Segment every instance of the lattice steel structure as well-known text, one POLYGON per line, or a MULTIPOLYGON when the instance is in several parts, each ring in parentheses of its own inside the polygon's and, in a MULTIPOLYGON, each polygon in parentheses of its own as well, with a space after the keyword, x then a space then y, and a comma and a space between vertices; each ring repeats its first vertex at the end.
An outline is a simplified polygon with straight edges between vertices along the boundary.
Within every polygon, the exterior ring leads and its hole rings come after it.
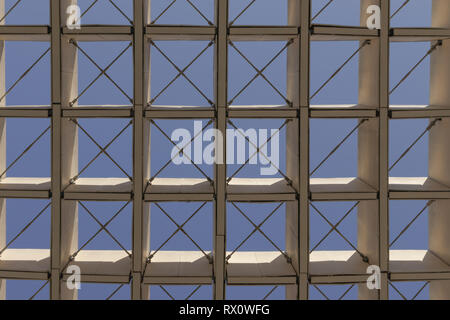
MULTIPOLYGON (((224 299, 227 285, 264 285, 285 286, 287 299, 308 299, 309 287, 324 284, 347 284, 358 286, 360 299, 388 299, 390 290, 397 290, 394 281, 427 281, 432 299, 450 298, 450 143, 450 1, 433 0, 432 28, 390 28, 390 0, 361 0, 361 26, 315 25, 311 15, 311 0, 288 0, 288 22, 286 26, 242 26, 234 23, 239 17, 229 17, 228 0, 215 0, 215 20, 210 21, 197 9, 207 22, 206 26, 184 26, 162 25, 150 20, 151 1, 133 0, 134 16, 127 18, 131 25, 82 25, 80 30, 66 27, 66 8, 77 0, 50 0, 50 25, 32 26, 1 25, 0 29, 1 51, 5 41, 47 41, 50 47, 44 54, 51 55, 51 107, 6 106, 5 97, 13 88, 5 88, 3 51, 0 60, 1 89, 0 124, 0 224, 0 279, 36 279, 50 286, 50 299, 76 299, 77 291, 67 289, 67 267, 74 263, 82 268, 82 282, 130 284, 132 299, 148 299, 150 285, 193 285, 196 291, 200 285, 212 285, 214 299, 224 299), (158 173, 150 172, 150 155, 154 149, 150 142, 150 126, 159 129, 157 119, 206 119, 224 134, 235 118, 256 119, 284 119, 287 135, 286 171, 281 179, 237 178, 222 164, 215 165, 214 176, 200 179, 158 178, 158 173), (155 40, 206 40, 214 50, 214 98, 204 97, 210 106, 185 108, 153 106, 150 94, 150 50, 160 50, 155 40), (125 50, 133 50, 134 93, 129 97, 130 106, 78 106, 78 99, 88 88, 78 88, 77 53, 90 56, 78 43, 85 41, 107 41, 112 40, 129 41, 125 50), (213 203, 213 251, 207 252, 200 248, 194 252, 157 250, 149 252, 150 205, 169 201, 195 201, 200 203, 198 211, 207 203, 213 203), (311 105, 309 100, 322 90, 310 91, 310 44, 316 41, 360 41, 360 48, 343 65, 359 55, 359 104, 354 106, 311 105), (78 134, 87 134, 99 148, 99 152, 114 160, 108 153, 109 145, 101 146, 79 122, 78 118, 127 118, 133 131, 133 171, 124 178, 81 178, 77 162, 78 134), (338 179, 313 179, 309 162, 310 118, 359 119, 358 126, 348 134, 358 133, 358 177, 338 179), (49 118, 52 124, 45 132, 51 131, 51 178, 7 178, 5 121, 7 117, 49 118), (226 251, 227 202, 250 221, 255 230, 270 240, 240 207, 241 202, 272 202, 286 205, 286 251, 274 245, 273 252, 226 251), (390 106, 388 97, 395 88, 389 88, 389 65, 390 43, 396 41, 430 41, 431 71, 429 106, 390 106), (95 220, 95 214, 89 210, 86 201, 124 201, 124 205, 112 219, 126 206, 132 206, 132 250, 94 251, 78 247, 78 202, 95 220), (388 145, 390 119, 429 118, 429 178, 389 178, 388 145), (51 250, 11 249, 5 235, 7 209, 5 203, 6 198, 48 199, 51 210, 51 250), (429 251, 388 250, 395 239, 389 239, 389 199, 426 199, 429 212, 429 251), (236 50, 252 67, 287 103, 283 106, 235 106, 227 90, 228 50, 236 50), (287 54, 287 92, 280 92, 264 74, 265 68, 259 69, 239 51, 238 41, 285 41, 287 54), (356 201, 346 216, 355 208, 358 216, 358 242, 353 245, 316 207, 318 201, 356 201), (330 225, 330 233, 336 231, 353 247, 354 251, 319 251, 309 241, 309 215, 319 213, 330 225), (381 6, 381 30, 371 30, 366 27, 366 8, 373 4, 381 6), (366 285, 368 265, 378 265, 381 270, 381 290, 369 290, 366 285)), ((107 72, 92 59, 93 66, 121 90, 107 72)), ((180 67, 173 64, 181 77, 185 77, 197 91, 201 92, 180 67)), ((6 297, 5 280, 0 282, 0 297, 6 297)), ((101 229, 116 240, 105 225, 96 219, 101 229)), ((169 212, 160 207, 182 232, 189 236, 170 216, 169 212)), ((10 14, 2 9, 0 15, 10 14)), ((119 135, 126 128, 118 128, 119 135)))

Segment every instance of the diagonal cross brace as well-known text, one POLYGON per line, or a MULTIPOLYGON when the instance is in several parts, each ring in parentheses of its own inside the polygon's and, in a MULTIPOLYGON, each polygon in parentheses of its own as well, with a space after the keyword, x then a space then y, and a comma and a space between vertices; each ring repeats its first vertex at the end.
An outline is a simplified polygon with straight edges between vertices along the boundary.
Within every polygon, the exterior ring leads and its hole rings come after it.
POLYGON ((235 99, 241 95, 258 77, 262 77, 274 90, 277 94, 281 96, 284 101, 291 107, 293 103, 283 95, 269 79, 265 76, 263 72, 286 50, 288 46, 292 44, 295 41, 291 38, 282 49, 278 51, 276 55, 261 69, 258 69, 240 50, 236 47, 232 41, 229 41, 230 44, 243 59, 256 71, 256 75, 228 102, 228 105, 231 105, 235 99))
MULTIPOLYGON (((214 25, 206 16, 203 12, 196 7, 190 0, 186 0, 186 1, 202 18, 206 21, 208 25, 214 25)), ((175 4, 177 0, 172 0, 172 1, 151 23, 151 24, 155 24, 171 7, 175 4)))
MULTIPOLYGON (((66 270, 69 265, 82 250, 94 239, 103 231, 105 231, 107 227, 119 214, 123 212, 126 207, 132 202, 130 201, 129 201, 123 205, 103 226, 99 229, 76 251, 72 254, 70 256, 65 266, 61 269, 61 274, 66 270)), ((127 254, 131 257, 128 251, 127 250, 127 254)))
MULTIPOLYGON (((114 1, 110 0, 108 0, 119 13, 128 21, 130 25, 133 25, 133 22, 124 12, 114 1)), ((80 19, 90 11, 91 9, 99 0, 94 0, 88 7, 80 16, 80 19)))
POLYGON ((330 234, 334 231, 336 231, 337 228, 348 215, 359 205, 360 201, 359 201, 355 203, 345 214, 327 233, 310 251, 310 253, 317 249, 317 248, 323 241, 327 239, 330 234))
POLYGON ((110 142, 103 147, 79 172, 79 173, 70 179, 69 184, 65 187, 63 191, 65 191, 68 187, 76 182, 80 177, 83 172, 102 154, 113 144, 115 140, 116 140, 124 133, 126 129, 132 125, 132 121, 130 121, 117 135, 113 137, 110 142))
POLYGON ((271 140, 271 139, 279 133, 292 119, 288 119, 278 128, 278 132, 275 133, 268 138, 261 146, 257 147, 255 152, 237 169, 234 173, 227 178, 227 183, 229 183, 254 157, 258 154, 262 153, 260 149, 264 148, 271 140))
MULTIPOLYGON (((210 41, 207 45, 200 53, 195 56, 193 60, 185 67, 179 71, 177 69, 178 73, 163 89, 162 89, 154 96, 148 104, 151 105, 177 80, 180 76, 185 76, 185 72, 206 52, 214 43, 213 41, 210 41)), ((212 106, 213 102, 212 101, 208 101, 212 106)))
MULTIPOLYGON (((292 184, 292 180, 283 172, 282 173, 281 169, 272 162, 265 153, 261 152, 260 148, 253 143, 242 131, 241 129, 237 128, 237 126, 230 120, 228 120, 228 122, 241 136, 245 138, 246 141, 254 147, 257 151, 257 153, 261 154, 269 163, 271 165, 277 170, 279 174, 283 176, 283 177, 287 182, 288 185, 296 192, 296 191, 292 184)), ((285 124, 287 123, 286 121, 285 124)))
POLYGON ((164 137, 176 147, 180 153, 182 153, 184 157, 190 161, 194 166, 210 183, 212 186, 214 183, 214 182, 198 165, 185 153, 184 148, 180 148, 156 123, 152 118, 150 121, 161 133, 162 133, 164 137))
POLYGON ((160 245, 155 251, 151 253, 147 259, 148 262, 151 262, 151 259, 168 243, 178 232, 182 231, 185 225, 207 204, 207 202, 203 202, 201 206, 192 213, 181 225, 177 226, 177 229, 160 245))
POLYGON ((363 262, 368 263, 369 263, 369 258, 357 249, 355 245, 344 236, 335 225, 333 225, 325 215, 310 201, 310 204, 313 209, 328 223, 333 230, 334 231, 346 242, 359 254, 362 259, 363 262))
POLYGON ((87 91, 102 75, 112 82, 114 86, 116 86, 123 95, 133 104, 133 99, 121 88, 117 84, 106 72, 106 71, 110 69, 114 63, 116 63, 121 56, 132 46, 131 42, 122 50, 116 58, 115 58, 103 69, 89 56, 87 54, 84 50, 79 47, 77 43, 73 38, 68 41, 77 48, 101 71, 81 92, 76 98, 69 102, 69 106, 72 107, 87 91))
POLYGON ((80 128, 85 135, 102 151, 100 152, 104 153, 123 173, 130 179, 128 180, 133 181, 132 177, 120 166, 106 150, 109 146, 110 144, 105 147, 102 147, 90 134, 87 130, 83 128, 76 119, 70 119, 76 126, 80 128))
POLYGON ((231 203, 236 209, 240 214, 246 218, 246 220, 250 222, 254 228, 254 230, 250 233, 248 235, 231 253, 227 255, 226 260, 228 262, 234 253, 238 251, 241 246, 247 242, 250 237, 258 231, 266 238, 269 242, 273 246, 285 257, 288 263, 291 263, 291 258, 274 243, 261 229, 261 228, 268 220, 284 203, 285 202, 281 202, 275 209, 271 211, 267 217, 259 224, 257 225, 238 207, 235 202, 231 202, 231 203))
MULTIPOLYGON (((166 53, 157 46, 153 40, 150 40, 150 44, 155 47, 160 54, 172 65, 172 67, 176 69, 180 76, 183 76, 194 89, 208 102, 210 106, 214 106, 214 102, 210 99, 207 96, 184 72, 185 70, 180 69, 169 57, 166 53)), ((208 46, 212 45, 213 44, 209 43, 208 46)))

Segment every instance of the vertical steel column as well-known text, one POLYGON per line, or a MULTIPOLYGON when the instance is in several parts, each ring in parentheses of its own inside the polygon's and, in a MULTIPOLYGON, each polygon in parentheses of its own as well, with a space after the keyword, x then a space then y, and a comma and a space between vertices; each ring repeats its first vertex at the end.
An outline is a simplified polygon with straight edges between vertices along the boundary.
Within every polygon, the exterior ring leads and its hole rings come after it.
POLYGON ((309 122, 310 92, 310 36, 311 4, 311 0, 301 0, 300 23, 300 93, 299 97, 300 103, 299 110, 300 144, 299 148, 300 152, 300 157, 299 198, 299 222, 300 230, 299 234, 300 244, 300 266, 299 289, 299 299, 304 300, 308 300, 309 256, 309 175, 309 145, 310 141, 309 122))
POLYGON ((380 87, 379 126, 379 248, 380 252, 379 257, 379 266, 381 270, 381 280, 380 299, 384 300, 388 299, 388 283, 389 261, 389 174, 388 170, 389 166, 389 156, 388 154, 389 148, 389 70, 390 40, 389 36, 390 32, 390 0, 380 1, 381 13, 381 25, 379 41, 380 41, 380 55, 379 59, 380 71, 380 87))
POLYGON ((61 239, 60 241, 61 205, 61 152, 60 148, 61 144, 61 84, 60 80, 61 70, 61 33, 60 2, 57 0, 51 0, 50 4, 51 30, 51 100, 52 105, 51 132, 51 189, 52 193, 51 226, 51 266, 50 299, 60 299, 60 274, 61 270, 60 247, 61 239))
MULTIPOLYGON (((300 241, 299 237, 300 233, 299 224, 299 199, 296 201, 286 203, 286 225, 285 229, 286 245, 286 251, 288 255, 292 260, 292 264, 297 274, 300 274, 300 241)), ((287 124, 286 133, 286 175, 291 178, 293 187, 299 191, 300 174, 299 173, 300 152, 299 154, 300 141, 299 119, 297 118, 287 124)), ((300 93, 300 35, 294 39, 294 43, 289 46, 287 50, 287 98, 293 103, 292 107, 299 111, 300 105, 299 95, 300 93)), ((289 0, 288 5, 288 25, 300 28, 301 12, 300 7, 301 3, 300 0, 289 0)), ((296 285, 286 286, 286 298, 290 300, 298 299, 299 295, 299 283, 296 285)))
MULTIPOLYGON (((0 118, 0 172, 3 172, 6 168, 6 118, 0 118)), ((6 244, 6 199, 0 199, 0 248, 3 248, 6 244)), ((5 41, 0 41, 0 94, 2 97, 6 90, 5 85, 6 80, 5 69, 5 41)), ((0 300, 6 299, 6 280, 0 280, 0 300)), ((0 16, 4 16, 4 0, 0 0, 0 16)), ((0 108, 6 106, 6 97, 0 103, 0 108)), ((1 21, 0 25, 4 25, 4 21, 1 21)))
POLYGON ((134 132, 133 155, 133 245, 131 298, 135 300, 144 299, 148 299, 149 291, 142 286, 143 268, 149 249, 149 230, 148 221, 149 209, 148 205, 144 203, 144 187, 149 175, 149 151, 148 146, 149 136, 148 123, 144 118, 144 110, 146 91, 144 77, 144 32, 148 3, 146 0, 134 0, 134 29, 133 37, 134 61, 134 124, 133 128, 134 132))
MULTIPOLYGON (((145 185, 150 178, 151 171, 150 170, 150 146, 151 136, 150 123, 144 116, 144 111, 142 112, 143 119, 142 130, 143 136, 142 140, 143 146, 143 185, 145 185)), ((143 109, 147 108, 147 103, 150 99, 150 45, 144 33, 143 35, 143 67, 142 71, 143 81, 143 109)), ((142 241, 143 263, 145 264, 146 257, 148 256, 150 249, 150 203, 143 202, 142 231, 142 241)), ((143 22, 144 23, 143 28, 150 23, 151 16, 150 14, 151 10, 150 6, 151 0, 143 0, 143 13, 144 17, 143 22)), ((141 284, 141 300, 148 300, 150 297, 149 285, 141 284)), ((141 197, 144 197, 143 192, 141 197)))
MULTIPOLYGON (((52 53, 52 59, 59 59, 59 68, 56 64, 56 60, 52 60, 53 67, 58 69, 52 70, 52 85, 59 86, 60 104, 53 104, 52 121, 52 189, 53 200, 52 215, 52 282, 56 281, 56 269, 59 270, 59 292, 52 293, 52 299, 77 299, 77 290, 69 290, 62 279, 62 270, 68 262, 72 253, 78 249, 78 207, 75 201, 62 200, 62 190, 70 183, 70 179, 78 173, 78 131, 76 125, 69 120, 61 118, 61 108, 70 108, 70 103, 78 94, 78 60, 76 48, 69 43, 70 37, 61 35, 60 30, 66 23, 66 11, 68 6, 77 4, 77 0, 61 0, 59 10, 60 18, 52 18, 59 20, 59 26, 55 24, 52 28, 52 40, 57 41, 53 31, 59 36, 59 50, 56 44, 52 45, 60 55, 52 53)), ((58 6, 58 1, 52 0, 52 6, 58 6)), ((52 9, 52 17, 57 15, 56 9, 52 9)), ((57 290, 53 282, 51 287, 57 290)), ((78 107, 76 102, 73 107, 78 107)))
MULTIPOLYGON (((379 154, 379 118, 370 119, 360 126, 358 130, 358 178, 378 190, 379 188, 379 167, 380 163, 379 154)), ((380 108, 380 43, 379 39, 373 39, 370 44, 362 49, 359 54, 359 85, 358 104, 367 107, 380 108)), ((379 204, 377 200, 371 201, 362 201, 358 206, 358 250, 368 257, 370 265, 379 265, 379 234, 378 230, 379 220, 379 204)), ((369 300, 379 299, 379 291, 369 289, 366 283, 362 283, 358 285, 359 299, 369 300)), ((372 5, 380 5, 380 0, 361 0, 361 14, 360 23, 362 27, 366 27, 369 16, 367 12, 368 7, 372 5)))
POLYGON ((214 300, 225 300, 226 265, 225 261, 226 249, 226 138, 227 116, 227 92, 228 58, 228 0, 215 0, 215 16, 217 31, 215 53, 215 91, 216 113, 215 125, 217 130, 221 131, 223 138, 223 164, 215 164, 215 214, 214 247, 214 264, 213 268, 214 276, 214 300))
MULTIPOLYGON (((429 137, 429 176, 433 179, 447 186, 450 186, 450 147, 448 141, 450 134, 450 118, 445 118, 431 129, 429 137)), ((450 216, 449 212, 450 200, 438 200, 429 207, 429 250, 450 265, 450 216)), ((439 106, 450 106, 450 40, 443 40, 443 45, 433 52, 431 56, 430 101, 430 105, 439 106)), ((433 0, 432 19, 432 27, 441 28, 450 28, 450 2, 445 0, 433 0)), ((430 299, 450 299, 450 281, 431 281, 430 288, 430 299)))

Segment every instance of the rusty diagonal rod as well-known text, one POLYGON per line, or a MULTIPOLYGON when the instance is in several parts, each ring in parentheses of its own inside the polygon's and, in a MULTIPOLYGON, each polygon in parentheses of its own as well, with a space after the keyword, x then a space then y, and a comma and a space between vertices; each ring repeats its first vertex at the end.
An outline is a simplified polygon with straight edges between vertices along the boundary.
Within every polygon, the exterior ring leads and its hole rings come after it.
POLYGON ((401 292, 395 285, 394 287, 394 284, 390 281, 389 280, 389 285, 391 285, 395 290, 403 299, 404 300, 408 300, 401 292))
POLYGON ((33 300, 47 285, 50 281, 50 279, 48 279, 35 293, 27 300, 33 300))
POLYGON ((325 297, 326 300, 330 300, 330 299, 317 285, 313 284, 313 287, 324 297, 325 297))
POLYGON ((0 102, 7 96, 22 79, 28 74, 51 49, 50 46, 45 52, 41 54, 37 60, 18 78, 14 83, 0 98, 0 102))
POLYGON ((427 127, 411 145, 407 148, 406 149, 400 156, 391 166, 389 169, 389 172, 402 160, 417 143, 421 140, 423 136, 435 126, 438 122, 442 120, 443 119, 438 118, 431 122, 427 127))
POLYGON ((397 15, 410 1, 411 0, 406 0, 394 13, 390 16, 390 20, 391 19, 397 15))
POLYGON ((16 164, 32 147, 51 129, 51 126, 49 126, 30 144, 26 147, 22 153, 13 161, 11 163, 0 175, 0 179, 1 178, 6 174, 8 170, 16 164))
POLYGON ((4 21, 2 20, 5 20, 7 16, 11 13, 11 10, 12 12, 22 0, 19 0, 15 2, 6 13, 0 20, 0 23, 4 21))
POLYGON ((262 300, 267 300, 270 296, 279 286, 277 285, 275 286, 264 296, 262 300))
POLYGON ((33 219, 29 221, 29 222, 15 237, 10 240, 4 248, 0 250, 0 255, 15 241, 34 223, 50 206, 51 204, 51 202, 49 202, 33 219))
POLYGON ((422 214, 430 205, 434 203, 434 200, 431 200, 427 202, 427 203, 419 212, 408 224, 408 225, 404 227, 394 240, 390 243, 389 247, 392 247, 395 243, 410 227, 422 214))
POLYGON ((368 119, 363 119, 337 144, 321 162, 314 168, 310 174, 310 178, 330 157, 350 138, 350 137, 364 122, 368 121, 368 119))
POLYGON ((246 12, 256 1, 257 0, 253 0, 236 16, 229 24, 229 26, 231 26, 246 12))
POLYGON ((442 40, 438 40, 436 44, 434 44, 420 60, 413 66, 397 84, 390 90, 389 95, 390 95, 406 80, 421 63, 434 51, 440 46, 442 46, 442 40))
POLYGON ((329 0, 328 3, 325 4, 314 16, 311 20, 311 22, 312 22, 325 11, 328 6, 332 4, 334 0, 329 0))
POLYGON ((365 40, 361 46, 341 65, 322 85, 316 90, 310 98, 311 101, 328 83, 345 67, 365 46, 370 44, 370 40, 365 40))
POLYGON ((104 300, 109 300, 114 297, 117 293, 125 284, 121 284, 104 300))

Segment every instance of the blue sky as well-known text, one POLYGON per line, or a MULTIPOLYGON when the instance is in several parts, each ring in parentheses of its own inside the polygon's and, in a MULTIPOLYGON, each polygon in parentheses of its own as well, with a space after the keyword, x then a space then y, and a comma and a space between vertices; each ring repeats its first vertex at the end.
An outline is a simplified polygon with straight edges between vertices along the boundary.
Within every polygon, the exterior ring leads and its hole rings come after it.
MULTIPOLYGON (((311 91, 319 87, 358 46, 358 42, 313 42, 311 46, 311 91)), ((7 97, 7 105, 50 105, 50 58, 48 54, 7 97)), ((356 125, 356 120, 315 120, 311 121, 311 169, 356 125)), ((312 102, 312 104, 357 104, 358 64, 355 58, 312 102)), ((12 85, 31 63, 49 47, 49 43, 7 41, 6 46, 6 87, 12 85)), ((7 119, 7 157, 8 165, 41 132, 50 125, 49 119, 7 119)), ((50 173, 50 136, 48 132, 8 173, 10 177, 47 177, 50 173)), ((429 60, 426 60, 404 84, 391 97, 391 104, 428 104, 429 60)), ((257 0, 254 5, 234 23, 258 25, 264 24, 283 25, 287 23, 287 1, 257 0)), ((313 177, 355 176, 357 172, 357 135, 353 136, 313 177)), ((395 84, 428 50, 429 43, 397 43, 391 45, 391 85, 395 84)), ((391 120, 390 143, 390 162, 394 161, 428 124, 427 120, 391 120)), ((11 239, 33 216, 37 208, 44 207, 47 202, 38 200, 7 200, 7 238, 11 239)), ((6 24, 49 24, 48 0, 24 0, 6 19, 6 24)), ((337 0, 314 23, 359 25, 359 0, 337 0)), ((207 101, 183 79, 178 79, 154 104, 205 106, 207 101)), ((78 102, 82 105, 106 104, 127 105, 129 100, 103 76, 78 102)), ((428 176, 427 141, 426 136, 392 172, 391 176, 428 176)), ((186 66, 208 43, 204 41, 158 41, 157 45, 179 66, 186 66)), ((209 98, 213 99, 213 47, 210 47, 186 73, 209 98)), ((431 0, 413 0, 392 22, 392 26, 430 26, 431 12, 431 0)), ((50 211, 48 211, 14 244, 13 248, 49 248, 50 211)), ((235 45, 260 69, 283 47, 284 42, 240 42, 235 45)), ((283 100, 260 77, 233 103, 238 104, 283 104, 283 100)), ((230 47, 229 62, 229 95, 230 99, 253 76, 254 70, 230 47)), ((101 66, 107 66, 129 43, 124 41, 80 43, 81 47, 101 66)), ((208 203, 186 227, 186 231, 202 229, 193 235, 205 250, 212 249, 212 205, 208 203)), ((80 122, 101 144, 105 144, 128 123, 127 119, 80 120, 80 122)), ((395 236, 423 206, 424 201, 392 201, 391 206, 391 236, 395 236)), ((157 23, 206 25, 206 21, 183 0, 179 0, 157 23)), ((158 51, 152 49, 152 95, 157 93, 178 73, 158 51)), ((129 23, 105 0, 100 0, 82 20, 83 24, 125 24, 129 23)), ((427 216, 425 213, 396 245, 395 249, 427 249, 427 216)), ((132 51, 130 48, 108 72, 128 95, 132 95, 132 51)), ((109 149, 112 156, 128 173, 132 174, 132 133, 130 127, 109 149)), ((228 249, 232 249, 253 229, 233 207, 228 206, 228 249)), ((176 227, 152 204, 151 246, 154 250, 176 227)), ((110 229, 127 248, 131 250, 131 205, 111 224, 110 229)), ((152 146, 158 146, 151 159, 153 173, 170 158, 171 146, 159 132, 152 128, 152 146)), ((124 177, 123 173, 103 155, 84 173, 83 177, 124 177)), ((265 71, 266 75, 282 93, 286 88, 286 54, 284 53, 265 71)), ((280 247, 284 249, 284 207, 262 227, 280 247)), ((42 283, 38 281, 8 281, 7 298, 28 298, 42 283)), ((272 287, 228 287, 227 298, 262 298, 272 287)), ((335 223, 352 206, 352 202, 317 203, 317 207, 335 223)), ((180 224, 200 203, 162 203, 162 207, 172 214, 180 224)), ((79 86, 81 91, 99 72, 83 55, 79 53, 79 86)), ((86 299, 107 297, 117 286, 84 284, 79 296, 86 299)), ((98 152, 97 147, 80 131, 79 152, 80 169, 98 152)), ((105 223, 123 203, 86 203, 88 207, 105 223)), ((315 244, 330 228, 325 221, 311 210, 311 245, 315 244)), ((96 223, 80 208, 80 245, 98 229, 96 223)), ((276 204, 242 204, 241 206, 257 224, 276 204)), ((172 164, 160 176, 165 177, 176 176, 201 177, 192 166, 176 166, 172 164)), ((335 232, 320 246, 319 250, 348 250, 349 246, 335 232)), ((270 129, 280 127, 281 120, 248 121, 236 120, 236 124, 243 128, 253 127, 270 129)), ((257 233, 241 250, 276 250, 257 233)), ((195 250, 181 233, 164 246, 165 250, 195 250)), ((340 227, 341 231, 356 242, 357 220, 355 211, 340 227)), ((87 249, 119 249, 104 232, 87 249)), ((192 131, 193 121, 157 121, 166 132, 182 127, 192 131)), ((198 0, 193 1, 209 20, 213 20, 213 0, 198 0)), ((230 21, 242 10, 248 1, 230 0, 230 21)), ((167 4, 168 0, 152 0, 152 19, 156 19, 167 4)), ((184 298, 194 287, 172 287, 167 288, 176 298, 184 298)), ((332 297, 337 297, 346 290, 346 286, 322 287, 332 297)), ((132 16, 132 0, 118 0, 117 3, 128 16, 132 16)), ((211 298, 211 287, 202 287, 192 298, 211 298)), ((420 283, 397 285, 411 296, 420 283)), ((240 177, 255 176, 258 168, 253 167, 242 171, 240 177)), ((152 298, 166 298, 165 293, 158 287, 152 289, 152 298)), ((313 15, 325 4, 327 0, 313 0, 313 15)), ((280 144, 282 171, 284 160, 285 140, 281 137, 280 144)), ((270 298, 284 298, 284 288, 278 288, 270 298)), ((129 292, 125 286, 118 293, 117 298, 127 298, 129 292)), ((311 299, 322 298, 317 291, 311 287, 311 299)), ((82 12, 92 1, 80 0, 82 12)), ((212 177, 212 166, 203 165, 205 172, 212 177)), ((354 287, 347 296, 355 299, 357 291, 354 287)), ((47 287, 36 298, 45 298, 48 293, 47 287)), ((402 1, 392 0, 392 9, 397 8, 402 1)), ((16 1, 6 0, 6 8, 16 1)), ((238 166, 228 166, 232 172, 238 166)))

